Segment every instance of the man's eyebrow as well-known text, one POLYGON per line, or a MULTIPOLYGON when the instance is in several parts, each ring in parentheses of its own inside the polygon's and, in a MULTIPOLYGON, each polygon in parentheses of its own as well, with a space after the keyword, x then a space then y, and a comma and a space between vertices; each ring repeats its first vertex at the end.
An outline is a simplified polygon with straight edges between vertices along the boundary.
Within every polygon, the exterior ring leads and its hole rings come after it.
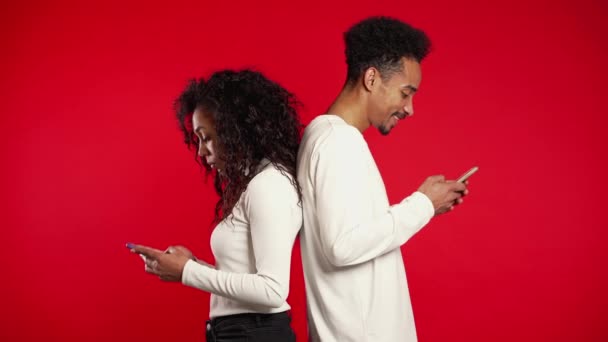
POLYGON ((411 85, 405 85, 407 86, 402 86, 402 89, 408 89, 413 92, 416 92, 418 89, 415 87, 411 85))

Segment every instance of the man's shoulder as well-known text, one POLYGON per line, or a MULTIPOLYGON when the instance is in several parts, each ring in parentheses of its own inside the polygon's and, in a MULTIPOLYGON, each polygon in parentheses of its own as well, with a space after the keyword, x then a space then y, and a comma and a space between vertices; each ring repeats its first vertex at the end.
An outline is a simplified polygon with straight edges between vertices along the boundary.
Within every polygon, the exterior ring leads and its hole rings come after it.
POLYGON ((313 120, 310 123, 305 130, 303 139, 303 143, 317 146, 321 145, 332 144, 354 143, 355 144, 365 143, 363 137, 359 131, 339 117, 335 115, 324 114, 318 116, 313 120))

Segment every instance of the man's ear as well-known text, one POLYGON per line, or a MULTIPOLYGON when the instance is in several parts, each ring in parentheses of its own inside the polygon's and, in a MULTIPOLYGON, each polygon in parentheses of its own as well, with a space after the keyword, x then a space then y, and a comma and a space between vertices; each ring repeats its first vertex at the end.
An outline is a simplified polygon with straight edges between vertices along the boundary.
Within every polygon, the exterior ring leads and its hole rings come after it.
POLYGON ((370 67, 365 70, 365 71, 362 79, 363 85, 366 90, 370 92, 378 85, 379 81, 379 76, 380 78, 379 71, 374 67, 370 67))

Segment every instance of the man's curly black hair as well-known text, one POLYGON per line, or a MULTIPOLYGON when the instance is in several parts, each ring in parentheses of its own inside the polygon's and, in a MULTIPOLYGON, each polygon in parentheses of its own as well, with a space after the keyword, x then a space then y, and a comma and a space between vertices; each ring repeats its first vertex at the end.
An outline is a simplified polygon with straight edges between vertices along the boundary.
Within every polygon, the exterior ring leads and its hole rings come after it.
POLYGON ((296 109, 300 104, 293 94, 258 72, 250 70, 224 70, 216 72, 208 79, 191 80, 174 104, 176 116, 186 144, 188 148, 195 151, 196 161, 206 169, 208 176, 212 171, 205 159, 198 157, 198 137, 194 134, 191 119, 194 111, 198 106, 206 113, 211 114, 216 126, 217 138, 225 165, 225 169, 215 174, 214 185, 220 198, 215 207, 215 223, 230 216, 233 208, 251 180, 256 174, 257 169, 263 159, 267 159, 287 177, 287 174, 301 201, 301 191, 296 178, 296 159, 302 128, 296 109))
POLYGON ((419 62, 423 61, 430 49, 430 40, 424 32, 396 19, 381 16, 379 17, 371 17, 360 22, 351 27, 344 35, 346 62, 348 67, 347 74, 347 82, 353 82, 359 79, 362 73, 371 66, 378 69, 385 80, 395 72, 401 70, 401 61, 402 57, 412 58, 419 62))

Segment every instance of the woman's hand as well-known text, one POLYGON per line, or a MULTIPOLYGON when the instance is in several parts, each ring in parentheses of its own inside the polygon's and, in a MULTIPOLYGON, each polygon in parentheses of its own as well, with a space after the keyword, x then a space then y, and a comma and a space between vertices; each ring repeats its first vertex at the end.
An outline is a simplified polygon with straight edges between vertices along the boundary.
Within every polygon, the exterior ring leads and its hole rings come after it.
POLYGON ((193 254, 190 250, 183 246, 179 245, 180 246, 172 246, 168 247, 165 251, 165 253, 172 253, 176 251, 179 251, 183 253, 188 256, 189 256, 189 258, 197 262, 198 263, 211 268, 214 268, 214 266, 207 263, 197 258, 193 254))
POLYGON ((169 254, 174 253, 177 251, 178 251, 186 255, 191 259, 196 261, 197 259, 190 250, 183 246, 179 245, 180 246, 170 246, 163 252, 169 254))
POLYGON ((132 252, 142 255, 146 257, 145 263, 146 263, 145 271, 151 274, 157 275, 160 279, 164 281, 181 282, 182 274, 186 262, 194 257, 190 251, 184 247, 180 246, 170 247, 164 252, 160 250, 145 246, 139 245, 134 245, 131 249, 132 252))

